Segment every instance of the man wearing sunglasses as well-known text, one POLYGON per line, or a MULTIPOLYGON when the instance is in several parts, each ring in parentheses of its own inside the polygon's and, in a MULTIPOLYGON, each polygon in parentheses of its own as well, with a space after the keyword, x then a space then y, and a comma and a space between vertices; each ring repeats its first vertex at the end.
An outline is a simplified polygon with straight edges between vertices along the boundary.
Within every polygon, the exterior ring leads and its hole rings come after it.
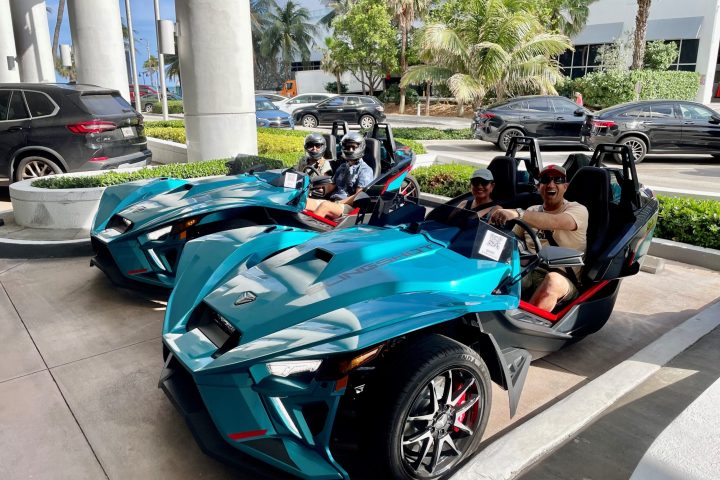
POLYGON ((306 168, 310 167, 316 171, 319 175, 327 175, 332 174, 331 167, 324 157, 327 145, 324 136, 319 133, 313 133, 306 136, 304 143, 304 148, 306 155, 301 158, 298 165, 298 170, 303 172, 306 168))
MULTIPOLYGON (((570 248, 583 252, 586 250, 586 236, 588 221, 588 211, 581 203, 565 201, 564 196, 568 186, 565 168, 550 164, 542 170, 539 177, 539 192, 543 201, 542 205, 533 206, 526 210, 520 209, 499 209, 491 214, 491 223, 503 224, 510 220, 519 218, 536 230, 542 246, 553 245, 570 248)), ((537 268, 523 279, 523 291, 534 291, 528 302, 550 312, 561 301, 569 301, 578 296, 577 277, 580 273, 580 267, 570 271, 547 271, 537 268)), ((534 245, 526 234, 526 243, 532 251, 534 245)))

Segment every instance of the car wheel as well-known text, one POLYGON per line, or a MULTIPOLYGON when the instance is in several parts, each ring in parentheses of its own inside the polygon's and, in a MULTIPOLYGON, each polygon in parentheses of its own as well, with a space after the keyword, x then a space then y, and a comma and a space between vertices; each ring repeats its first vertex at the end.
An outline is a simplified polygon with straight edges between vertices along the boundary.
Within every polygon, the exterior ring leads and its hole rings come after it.
POLYGON ((499 136, 498 146, 502 151, 506 151, 509 145, 511 138, 515 137, 524 136, 524 132, 522 130, 515 128, 509 128, 504 130, 500 137, 499 136))
POLYGON ((639 137, 633 136, 629 136, 622 139, 620 143, 627 146, 631 151, 635 159, 635 164, 641 163, 646 155, 647 151, 647 147, 643 139, 639 137))
POLYGON ((33 155, 22 158, 19 162, 15 171, 14 176, 15 181, 19 181, 43 177, 45 176, 63 173, 62 169, 55 161, 40 155, 33 155))
POLYGON ((415 178, 407 174, 401 185, 399 193, 407 200, 413 203, 419 203, 420 188, 419 184, 415 178))
POLYGON ((153 104, 151 103, 149 103, 145 105, 144 110, 147 113, 151 113, 153 110, 153 104))
POLYGON ((374 117, 370 115, 364 115, 360 117, 359 122, 360 127, 364 130, 371 130, 374 126, 376 122, 374 117))
POLYGON ((303 127, 309 128, 313 128, 317 127, 318 123, 318 122, 317 118, 313 115, 307 114, 302 117, 301 120, 303 127))
POLYGON ((486 427, 491 403, 490 377, 485 363, 475 351, 445 336, 434 334, 407 343, 407 348, 400 351, 388 361, 374 392, 372 406, 375 414, 370 417, 377 420, 368 438, 379 456, 380 464, 388 467, 392 479, 434 479, 447 476, 476 450, 486 427))

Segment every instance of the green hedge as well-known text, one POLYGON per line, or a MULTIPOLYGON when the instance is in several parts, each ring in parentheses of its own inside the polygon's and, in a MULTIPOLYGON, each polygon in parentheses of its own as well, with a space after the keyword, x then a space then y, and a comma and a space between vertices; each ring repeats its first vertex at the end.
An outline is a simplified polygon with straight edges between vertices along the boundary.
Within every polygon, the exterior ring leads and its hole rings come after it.
POLYGON ((660 214, 655 236, 659 238, 664 238, 707 248, 720 249, 720 202, 709 200, 704 201, 686 198, 666 197, 660 196, 660 214))
MULTIPOLYGON (((655 238, 662 238, 707 248, 720 249, 720 205, 718 201, 658 196, 660 204, 659 218, 655 233, 655 238)), ((468 191, 469 179, 475 167, 467 165, 436 165, 428 167, 419 167, 413 171, 413 176, 418 180, 422 192, 453 197, 457 196, 468 191)))
POLYGON ((258 153, 262 155, 272 152, 285 153, 295 152, 299 155, 302 154, 304 142, 302 137, 295 136, 279 135, 272 132, 262 131, 258 131, 257 135, 258 147, 258 153))
POLYGON ((635 86, 638 81, 642 84, 640 100, 663 99, 693 100, 696 96, 700 83, 700 74, 696 72, 671 71, 632 70, 630 71, 606 71, 592 72, 585 76, 563 84, 563 90, 576 91, 581 92, 586 105, 597 108, 604 108, 621 103, 635 100, 635 86))
POLYGON ((168 120, 166 121, 149 121, 143 122, 146 128, 158 127, 165 128, 180 128, 184 129, 184 120, 168 120))
MULTIPOLYGON (((182 100, 171 100, 167 102, 168 108, 168 113, 173 114, 184 113, 183 104, 182 100)), ((154 102, 152 110, 153 113, 162 113, 162 102, 154 102)))
POLYGON ((429 127, 417 127, 415 128, 394 128, 393 131, 395 137, 413 140, 455 140, 472 139, 473 137, 470 128, 464 129, 449 129, 445 130, 429 127))
POLYGON ((183 144, 186 144, 186 132, 184 128, 162 127, 151 127, 145 126, 145 133, 146 137, 151 137, 183 144))

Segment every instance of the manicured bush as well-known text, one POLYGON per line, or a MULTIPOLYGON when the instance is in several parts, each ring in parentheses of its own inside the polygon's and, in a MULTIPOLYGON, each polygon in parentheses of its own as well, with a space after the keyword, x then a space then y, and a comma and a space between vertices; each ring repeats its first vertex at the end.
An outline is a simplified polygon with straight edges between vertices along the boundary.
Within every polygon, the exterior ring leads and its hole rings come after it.
POLYGON ((586 105, 598 108, 604 108, 621 103, 635 100, 635 86, 639 81, 643 87, 640 96, 641 100, 661 99, 694 100, 700 84, 700 74, 696 72, 643 70, 619 71, 596 71, 572 81, 572 91, 578 91, 582 93, 586 105))
POLYGON ((396 138, 396 143, 410 147, 416 155, 421 154, 428 153, 424 146, 420 143, 416 141, 408 139, 402 138, 396 138))
POLYGON ((186 132, 184 128, 162 127, 150 127, 146 126, 145 131, 146 137, 151 137, 183 144, 186 144, 186 132))
POLYGON ((469 165, 449 164, 444 165, 436 165, 414 169, 412 173, 419 183, 421 191, 424 192, 451 197, 457 196, 468 191, 469 180, 472 172, 477 168, 469 165))
POLYGON ((184 120, 170 120, 164 121, 148 121, 144 122, 145 127, 148 128, 152 127, 152 128, 156 127, 165 128, 185 128, 184 124, 184 120))
MULTIPOLYGON (((173 114, 184 113, 183 104, 182 100, 171 100, 167 102, 168 106, 168 113, 173 114)), ((152 112, 155 113, 162 113, 162 102, 154 102, 152 112)))
POLYGON ((660 196, 660 212, 658 225, 654 236, 708 248, 720 249, 720 202, 709 200, 699 200, 686 198, 666 197, 660 196))
MULTIPOLYGON (((400 98, 400 90, 398 84, 392 84, 389 88, 378 95, 378 99, 385 103, 392 103, 399 106, 400 98)), ((406 105, 416 105, 419 101, 419 94, 412 88, 407 88, 405 94, 406 100, 406 105)))
POLYGON ((440 129, 429 127, 416 127, 412 128, 394 128, 393 133, 395 137, 413 140, 452 140, 473 139, 470 128, 464 129, 440 129))
POLYGON ((262 131, 258 131, 257 137, 258 141, 258 153, 262 155, 267 154, 271 152, 276 153, 285 153, 296 152, 299 154, 303 152, 303 138, 298 136, 279 135, 272 132, 262 131))

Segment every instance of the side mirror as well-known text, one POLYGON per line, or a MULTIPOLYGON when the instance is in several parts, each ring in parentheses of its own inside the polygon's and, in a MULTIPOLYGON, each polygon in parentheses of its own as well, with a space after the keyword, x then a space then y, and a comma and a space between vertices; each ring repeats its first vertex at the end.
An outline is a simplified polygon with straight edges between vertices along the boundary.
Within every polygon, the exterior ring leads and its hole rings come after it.
POLYGON ((573 249, 569 248, 553 246, 545 246, 539 253, 540 263, 550 268, 579 267, 584 265, 583 258, 583 253, 573 249))
POLYGON ((582 108, 578 108, 573 112, 574 116, 584 116, 586 113, 586 111, 582 108))
POLYGON ((712 115, 709 121, 709 123, 716 124, 720 124, 720 116, 716 115, 712 115))

